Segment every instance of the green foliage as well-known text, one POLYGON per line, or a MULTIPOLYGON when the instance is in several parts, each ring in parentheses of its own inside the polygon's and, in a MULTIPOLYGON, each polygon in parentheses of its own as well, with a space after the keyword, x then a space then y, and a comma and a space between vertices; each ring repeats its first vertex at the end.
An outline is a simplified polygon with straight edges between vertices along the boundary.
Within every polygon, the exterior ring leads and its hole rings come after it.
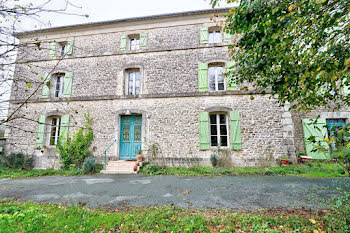
POLYGON ((33 165, 33 160, 32 155, 26 155, 22 153, 12 153, 9 155, 0 154, 0 167, 14 169, 19 169, 28 170, 32 169, 33 165))
POLYGON ((89 114, 85 114, 85 128, 81 128, 74 134, 72 138, 68 135, 60 135, 59 140, 57 144, 57 149, 59 153, 62 164, 64 169, 68 169, 72 163, 78 167, 82 166, 84 159, 92 155, 92 152, 88 149, 92 143, 93 139, 94 139, 94 135, 92 127, 93 121, 89 114))
POLYGON ((103 168, 103 166, 102 164, 96 163, 96 159, 92 157, 88 157, 90 158, 86 158, 82 166, 82 171, 83 169, 84 174, 92 174, 100 172, 103 168))
MULTIPOLYGON (((256 212, 238 213, 232 210, 203 209, 199 210, 178 208, 173 206, 139 207, 119 211, 93 210, 86 208, 75 206, 68 207, 60 204, 35 204, 30 202, 22 203, 7 200, 0 200, 0 232, 324 232, 327 228, 331 232, 347 232, 343 214, 334 210, 325 216, 321 217, 316 213, 305 212, 303 217, 299 213, 289 212, 276 212, 260 210, 256 212)), ((348 204, 342 206, 348 208, 348 204)))
POLYGON ((273 176, 280 175, 287 175, 309 177, 342 177, 346 176, 343 168, 339 164, 333 163, 306 163, 304 166, 303 164, 297 165, 290 165, 283 167, 239 167, 231 169, 219 168, 214 168, 201 166, 185 167, 170 167, 160 168, 153 164, 146 165, 140 172, 147 175, 169 175, 192 176, 222 176, 226 175, 233 176, 261 175, 273 176))
MULTIPOLYGON (((350 1, 346 0, 272 0, 268 1, 262 0, 240 0, 238 8, 234 8, 224 15, 226 19, 225 31, 236 35, 237 43, 231 47, 230 57, 236 62, 236 68, 227 76, 236 78, 237 83, 252 83, 256 91, 264 94, 269 90, 273 96, 277 95, 280 104, 291 103, 291 107, 295 109, 308 110, 321 106, 331 107, 337 109, 344 105, 350 105, 350 96, 342 91, 344 86, 350 86, 350 22, 349 17, 350 1)), ((221 0, 211 0, 214 6, 221 0)), ((227 0, 227 2, 239 2, 232 0, 227 0)))
POLYGON ((212 154, 210 158, 211 163, 213 167, 216 167, 218 160, 216 154, 212 154))
POLYGON ((50 176, 54 176, 59 175, 63 176, 82 175, 83 173, 81 169, 77 169, 59 170, 49 169, 39 170, 35 169, 31 170, 24 170, 16 169, 0 168, 0 178, 16 178, 31 177, 50 176))
POLYGON ((350 232, 350 193, 346 193, 346 194, 340 197, 338 197, 334 206, 331 213, 324 218, 325 222, 325 224, 329 230, 329 232, 350 232))

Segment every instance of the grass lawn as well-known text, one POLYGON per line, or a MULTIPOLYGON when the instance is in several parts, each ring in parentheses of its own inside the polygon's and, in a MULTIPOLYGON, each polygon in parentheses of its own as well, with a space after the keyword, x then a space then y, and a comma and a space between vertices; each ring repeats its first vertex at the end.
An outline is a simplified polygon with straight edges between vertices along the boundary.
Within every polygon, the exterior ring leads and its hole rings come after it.
MULTIPOLYGON (((350 221, 348 212, 338 209, 331 209, 320 212, 314 212, 302 210, 291 210, 287 211, 282 209, 260 210, 252 212, 243 212, 239 213, 232 210, 221 210, 213 209, 203 210, 183 209, 172 206, 146 207, 138 207, 121 210, 94 210, 84 207, 75 206, 69 207, 57 204, 35 204, 30 202, 22 203, 9 200, 0 200, 0 232, 4 233, 11 232, 349 232, 350 228, 345 221, 350 221)), ((350 211, 349 206, 346 211, 350 211)))
POLYGON ((56 170, 52 169, 38 170, 35 169, 31 170, 10 169, 0 167, 0 178, 14 178, 29 177, 48 176, 62 175, 64 176, 77 175, 81 175, 82 171, 77 169, 65 170, 56 170))
POLYGON ((189 168, 183 167, 172 167, 158 168, 152 164, 144 166, 140 173, 151 175, 170 175, 193 176, 213 176, 230 175, 234 176, 255 175, 288 175, 308 177, 344 177, 348 176, 344 170, 339 164, 333 163, 319 163, 314 162, 310 163, 293 165, 289 165, 285 167, 239 167, 231 169, 218 168, 214 168, 201 166, 194 166, 189 168))

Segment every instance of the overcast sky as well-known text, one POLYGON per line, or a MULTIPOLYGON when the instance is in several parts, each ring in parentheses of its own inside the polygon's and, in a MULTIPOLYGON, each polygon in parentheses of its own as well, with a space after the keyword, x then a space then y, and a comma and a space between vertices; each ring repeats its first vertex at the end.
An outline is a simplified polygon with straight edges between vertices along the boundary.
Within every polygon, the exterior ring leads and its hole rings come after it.
MULTIPOLYGON (((133 17, 153 15, 186 11, 206 9, 211 9, 210 0, 70 0, 68 1, 73 4, 69 6, 66 12, 89 16, 88 18, 81 16, 73 16, 61 14, 50 13, 46 13, 40 18, 45 24, 23 22, 24 26, 19 30, 33 30, 52 26, 52 27, 85 23, 133 17)), ((51 0, 50 8, 55 9, 63 9, 65 0, 51 0)), ((220 7, 224 7, 228 6, 225 0, 223 0, 220 7)))

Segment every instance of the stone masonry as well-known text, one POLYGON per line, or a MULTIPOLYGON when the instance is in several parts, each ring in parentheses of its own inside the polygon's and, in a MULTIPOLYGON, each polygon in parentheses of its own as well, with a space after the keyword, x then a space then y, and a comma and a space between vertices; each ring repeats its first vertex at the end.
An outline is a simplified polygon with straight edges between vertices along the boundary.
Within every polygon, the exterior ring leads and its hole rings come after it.
POLYGON ((200 28, 217 26, 209 17, 215 13, 221 13, 225 10, 209 10, 202 11, 140 18, 58 28, 23 33, 18 35, 22 44, 31 43, 19 52, 15 73, 18 78, 13 85, 9 114, 25 103, 16 113, 16 117, 8 131, 8 151, 20 151, 35 155, 37 168, 57 167, 58 154, 55 147, 46 145, 42 148, 37 148, 36 144, 39 115, 70 115, 69 129, 71 133, 84 124, 84 113, 89 112, 93 118, 95 139, 91 148, 95 157, 104 162, 103 151, 116 139, 117 143, 107 152, 108 160, 119 160, 120 116, 131 114, 142 114, 142 151, 146 156, 151 146, 155 144, 159 145, 161 156, 168 158, 168 164, 175 159, 176 165, 186 158, 197 158, 203 164, 210 165, 209 159, 215 148, 200 151, 199 124, 199 113, 204 111, 209 112, 225 112, 240 111, 242 150, 235 151, 227 148, 234 166, 275 165, 281 157, 288 157, 294 160, 297 152, 304 149, 299 142, 302 137, 300 130, 300 117, 288 110, 288 106, 282 108, 271 96, 255 95, 253 101, 247 91, 236 90, 232 91, 199 92, 198 75, 198 63, 229 62, 228 46, 235 43, 236 36, 232 36, 231 43, 200 44, 200 28), (72 92, 70 98, 41 98, 42 78, 45 73, 63 73, 68 71, 73 72, 72 92), (136 67, 141 72, 141 88, 140 95, 132 96, 125 95, 125 70, 136 67), (147 48, 132 51, 121 51, 119 46, 122 35, 140 34, 147 35, 147 48), (72 55, 63 58, 49 57, 49 45, 51 41, 61 42, 69 39, 74 42, 72 55), (28 89, 28 80, 32 85, 28 89))

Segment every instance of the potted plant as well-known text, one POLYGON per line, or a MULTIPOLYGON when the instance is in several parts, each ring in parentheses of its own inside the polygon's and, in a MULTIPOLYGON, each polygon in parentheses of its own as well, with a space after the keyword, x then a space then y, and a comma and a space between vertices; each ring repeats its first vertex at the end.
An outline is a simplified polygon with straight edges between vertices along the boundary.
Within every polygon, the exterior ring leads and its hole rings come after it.
POLYGON ((141 151, 142 150, 139 150, 136 157, 137 157, 137 161, 140 162, 141 162, 143 157, 141 151))
POLYGON ((280 159, 282 166, 285 166, 289 164, 289 159, 284 157, 285 158, 282 158, 280 159))

